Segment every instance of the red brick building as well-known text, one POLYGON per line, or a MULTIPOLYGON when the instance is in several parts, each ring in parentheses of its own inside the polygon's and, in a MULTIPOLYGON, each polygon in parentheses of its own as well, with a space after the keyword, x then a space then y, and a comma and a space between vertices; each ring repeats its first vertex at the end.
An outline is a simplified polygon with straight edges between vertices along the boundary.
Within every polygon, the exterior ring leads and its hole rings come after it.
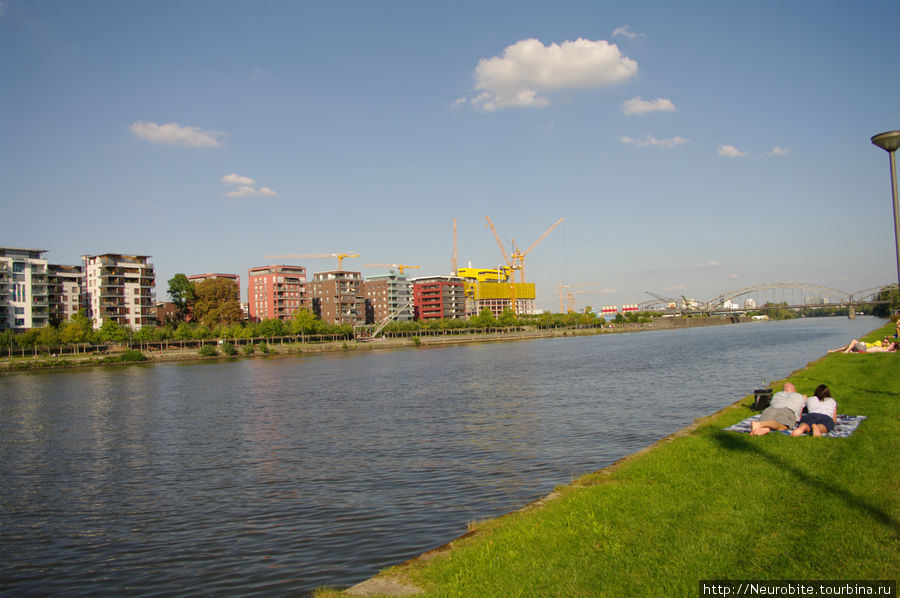
POLYGON ((289 320, 297 310, 307 306, 307 290, 306 271, 304 267, 288 265, 272 265, 253 268, 248 271, 248 313, 250 321, 259 321, 265 319, 274 319, 289 320))
POLYGON ((412 279, 414 312, 414 319, 419 320, 442 319, 464 319, 466 315, 466 303, 463 279, 452 276, 431 276, 412 279))

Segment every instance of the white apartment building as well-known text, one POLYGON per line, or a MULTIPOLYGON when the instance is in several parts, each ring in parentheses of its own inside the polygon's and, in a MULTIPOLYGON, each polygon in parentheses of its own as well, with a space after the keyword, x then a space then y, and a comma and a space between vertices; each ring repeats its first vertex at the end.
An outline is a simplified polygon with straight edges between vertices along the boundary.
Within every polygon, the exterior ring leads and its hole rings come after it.
POLYGON ((90 255, 82 256, 87 297, 88 316, 93 319, 94 328, 100 328, 107 319, 112 320, 121 325, 135 329, 156 324, 155 303, 155 277, 153 265, 149 262, 150 256, 115 254, 90 255))
POLYGON ((49 263, 41 256, 46 250, 26 248, 0 247, 0 329, 10 329, 23 330, 47 326, 49 322, 48 285, 47 271, 49 263))
POLYGON ((51 322, 62 323, 67 321, 77 314, 78 310, 85 307, 84 274, 81 266, 48 264, 48 290, 50 318, 51 322))

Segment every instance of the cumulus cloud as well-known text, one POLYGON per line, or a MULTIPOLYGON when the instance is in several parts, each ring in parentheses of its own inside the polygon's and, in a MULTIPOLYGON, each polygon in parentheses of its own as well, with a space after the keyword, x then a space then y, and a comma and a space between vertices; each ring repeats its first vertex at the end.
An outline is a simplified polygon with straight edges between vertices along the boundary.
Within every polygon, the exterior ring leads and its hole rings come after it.
POLYGON ((193 147, 220 147, 220 140, 226 134, 216 131, 207 131, 191 126, 182 126, 174 122, 161 125, 153 122, 136 121, 130 126, 130 130, 138 137, 152 142, 193 147))
POLYGON ((629 39, 634 39, 640 37, 644 37, 644 34, 637 33, 631 31, 629 25, 625 25, 614 30, 613 37, 625 37, 629 39))
POLYGON ((574 41, 545 45, 537 39, 522 40, 506 48, 502 55, 480 60, 475 71, 475 89, 481 93, 470 101, 474 107, 487 111, 510 107, 545 107, 551 103, 546 94, 565 90, 590 89, 625 83, 636 75, 638 68, 637 62, 622 55, 616 45, 603 40, 595 41, 579 38, 574 41))
POLYGON ((232 173, 224 176, 220 179, 223 183, 236 187, 222 195, 225 197, 273 197, 278 196, 276 192, 270 188, 263 186, 256 189, 255 182, 253 178, 232 173))
POLYGON ((676 112, 676 109, 671 100, 664 98, 648 101, 643 100, 640 96, 638 96, 622 103, 623 113, 627 115, 638 114, 644 114, 652 112, 676 112))
POLYGON ((235 173, 230 174, 222 177, 220 181, 230 185, 246 185, 244 186, 254 185, 255 183, 254 179, 244 176, 239 175, 235 173))
POLYGON ((790 151, 787 149, 776 146, 773 149, 769 154, 769 155, 776 156, 787 155, 790 151))
POLYGON ((728 157, 743 157, 747 155, 746 153, 742 152, 732 145, 720 145, 717 152, 718 155, 728 157))
POLYGON ((658 139, 648 134, 642 138, 638 139, 626 136, 620 137, 620 142, 627 144, 634 145, 638 147, 649 147, 647 146, 666 148, 671 148, 688 142, 691 140, 678 136, 667 139, 658 139))

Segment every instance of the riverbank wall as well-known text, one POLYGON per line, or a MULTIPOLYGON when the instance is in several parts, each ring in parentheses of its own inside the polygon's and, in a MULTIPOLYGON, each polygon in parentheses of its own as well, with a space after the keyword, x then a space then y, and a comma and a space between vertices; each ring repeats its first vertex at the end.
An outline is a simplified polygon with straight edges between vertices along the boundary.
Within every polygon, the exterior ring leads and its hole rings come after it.
POLYGON ((513 332, 501 329, 475 332, 464 330, 422 331, 365 341, 343 340, 316 342, 302 342, 296 337, 284 337, 277 339, 258 339, 266 348, 266 352, 246 354, 203 356, 196 346, 183 346, 174 341, 167 347, 141 351, 145 359, 140 361, 123 362, 107 358, 120 355, 129 349, 141 350, 137 347, 111 346, 100 354, 84 354, 48 355, 39 353, 8 356, 0 362, 0 371, 15 371, 45 369, 166 362, 225 360, 322 353, 326 352, 424 347, 474 343, 505 342, 536 339, 625 333, 724 325, 751 321, 750 317, 734 317, 660 318, 644 323, 610 324, 600 327, 577 327, 541 329, 528 327, 513 332))

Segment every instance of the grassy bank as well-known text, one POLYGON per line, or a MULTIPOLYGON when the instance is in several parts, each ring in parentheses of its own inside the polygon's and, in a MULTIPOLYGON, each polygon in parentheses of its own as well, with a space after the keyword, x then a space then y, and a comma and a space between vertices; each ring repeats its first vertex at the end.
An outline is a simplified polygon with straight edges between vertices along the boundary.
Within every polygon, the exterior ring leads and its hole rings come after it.
MULTIPOLYGON (((852 437, 839 439, 791 438, 777 433, 755 438, 721 429, 751 415, 751 396, 640 453, 559 489, 547 499, 501 518, 472 525, 472 532, 429 554, 386 571, 363 587, 391 595, 404 588, 419 588, 428 596, 697 596, 700 579, 837 580, 896 579, 900 566, 900 433, 900 354, 831 354, 789 377, 805 395, 821 382, 830 386, 841 413, 869 416, 852 437)), ((870 340, 894 332, 887 327, 869 334, 870 340)), ((337 594, 331 590, 320 590, 319 597, 337 594)))

